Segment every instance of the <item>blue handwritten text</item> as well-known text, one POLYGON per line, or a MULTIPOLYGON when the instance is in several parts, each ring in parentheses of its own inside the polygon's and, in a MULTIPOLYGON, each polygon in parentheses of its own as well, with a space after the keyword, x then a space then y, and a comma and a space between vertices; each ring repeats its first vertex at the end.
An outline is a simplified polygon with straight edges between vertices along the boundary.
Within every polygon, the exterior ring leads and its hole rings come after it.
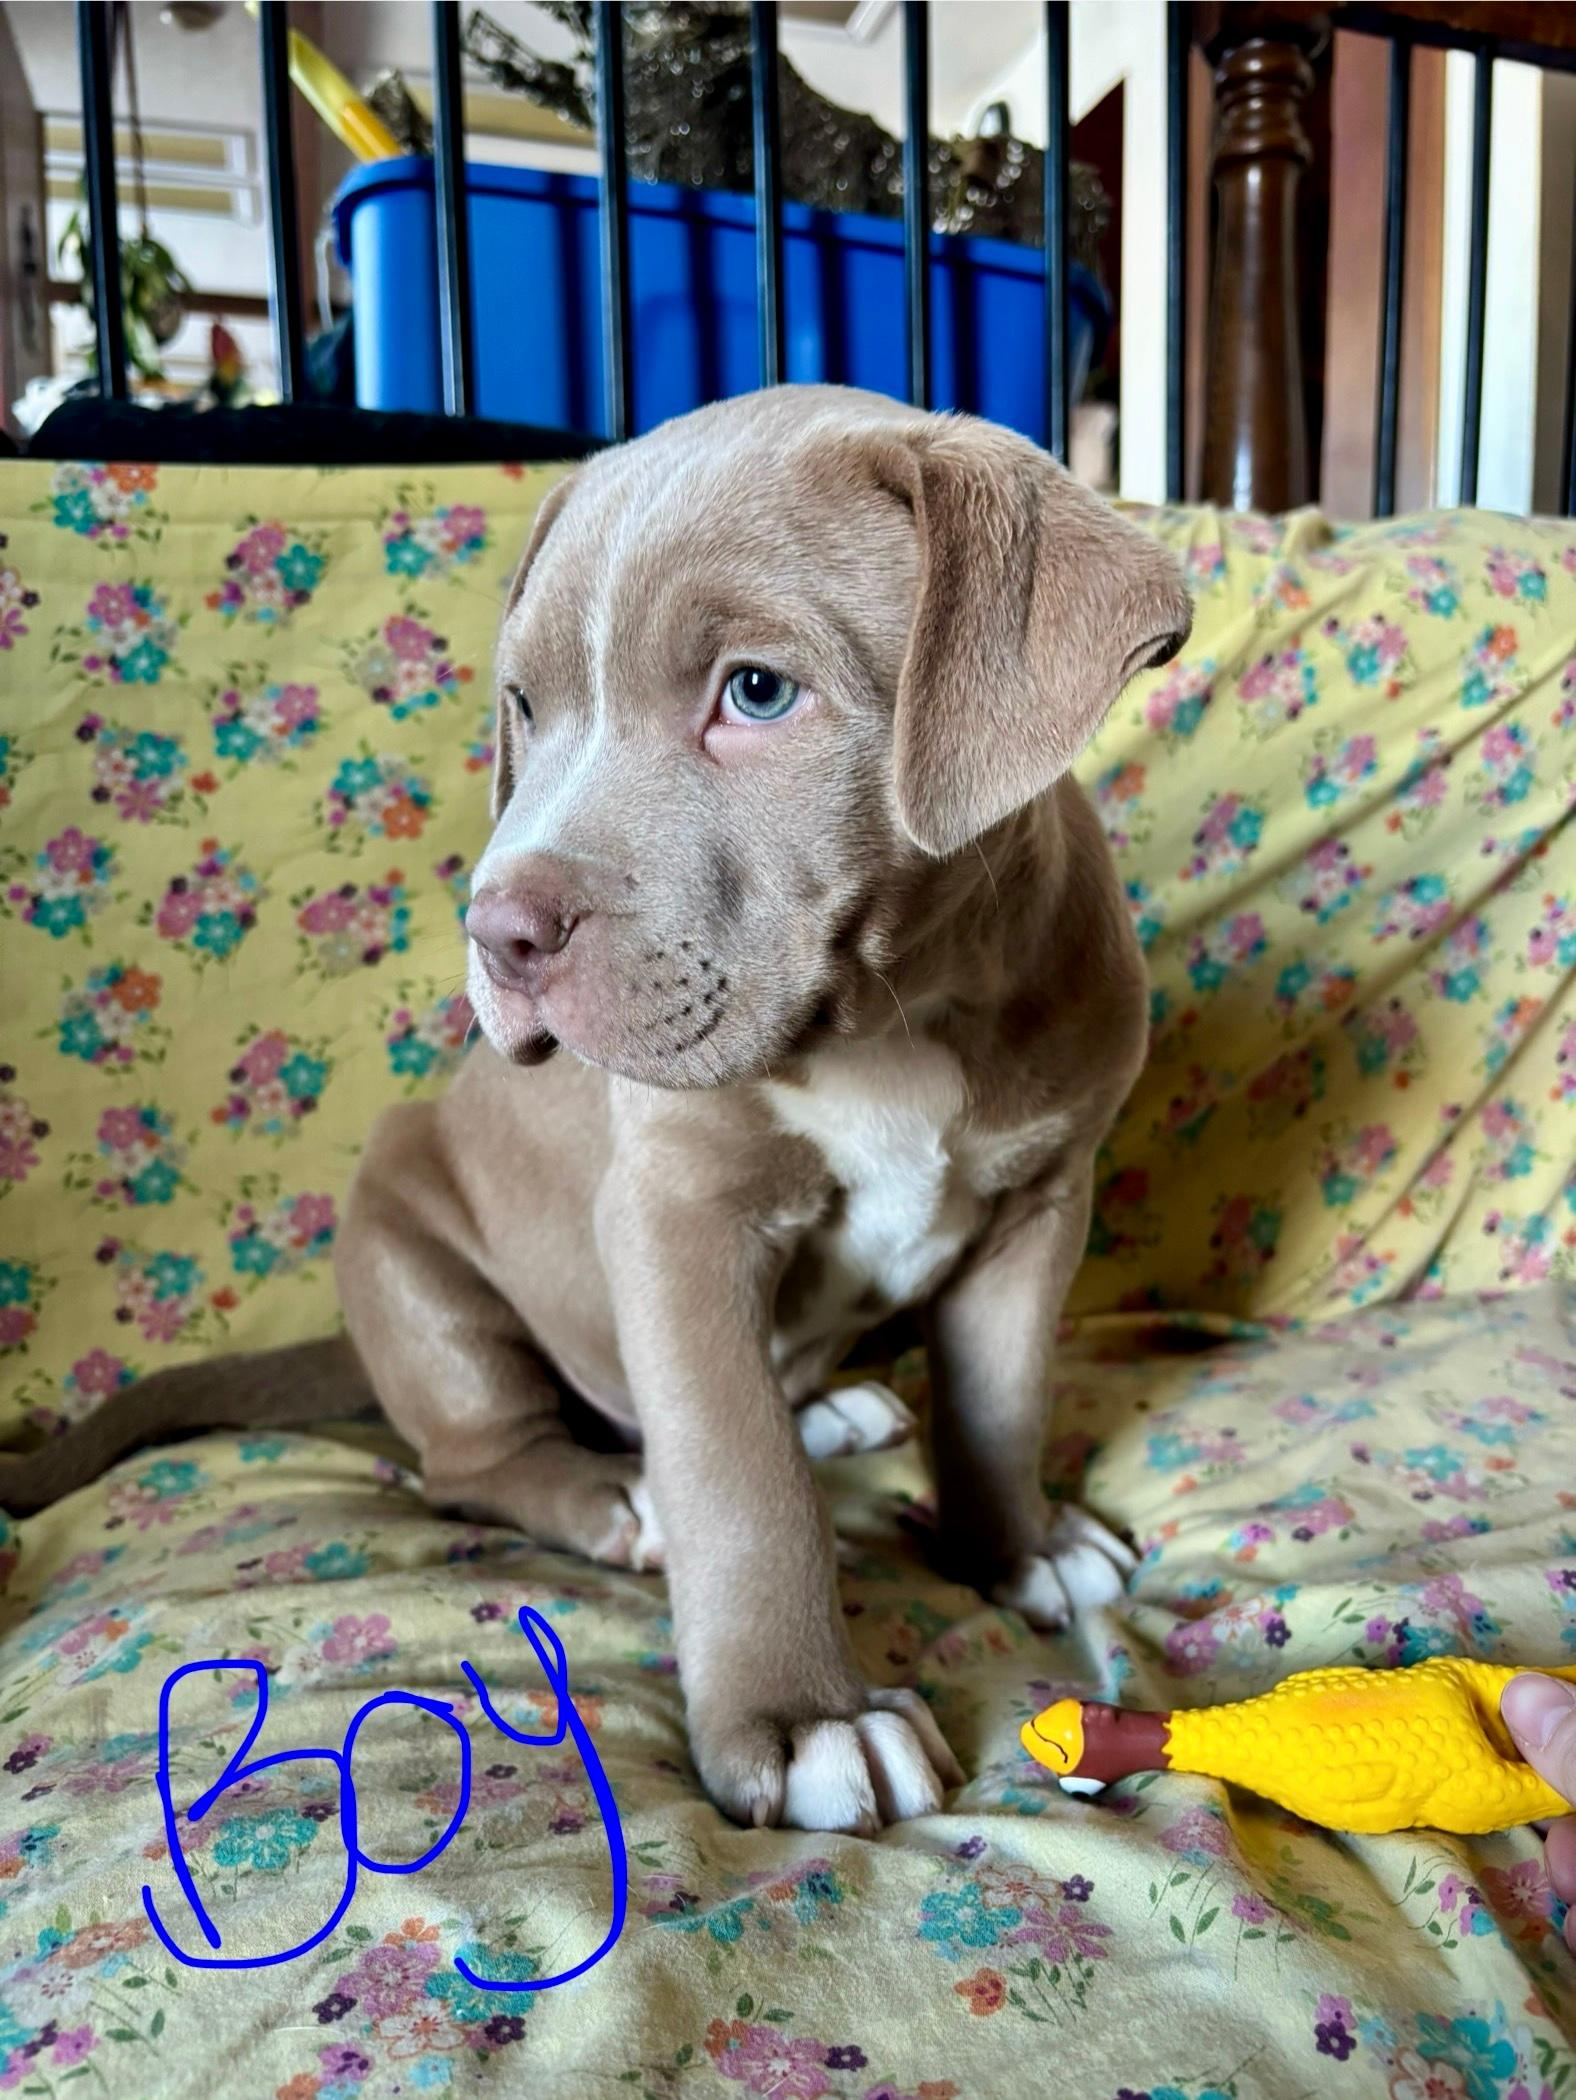
MULTIPOLYGON (((254 1659, 219 1658, 182 1664, 167 1677, 160 1695, 158 1783, 170 1860, 185 1899, 210 1949, 221 1949, 222 1938, 199 1894, 183 1850, 169 1769, 170 1703, 175 1686, 192 1674, 223 1670, 250 1670, 257 1681, 257 1708, 248 1731, 216 1782, 192 1802, 184 1814, 189 1825, 200 1821, 228 1789, 272 1767, 323 1761, 337 1768, 340 1787, 339 1821, 346 1860, 345 1884, 329 1918, 315 1933, 281 1952, 254 1956, 190 1955, 177 1944, 160 1917, 149 1886, 141 1892, 151 1926, 170 1956, 189 1967, 203 1969, 263 1968, 298 1959, 335 1931, 354 1898, 359 1872, 414 1875, 441 1855, 463 1824, 471 1793, 472 1742, 450 1703, 398 1690, 384 1692, 365 1702, 351 1719, 341 1746, 278 1752, 247 1761, 267 1717, 268 1681, 265 1667, 254 1659), (460 1778, 457 1806, 441 1835, 419 1858, 399 1863, 376 1859, 362 1848, 352 1760, 360 1730, 372 1713, 401 1704, 431 1714, 452 1730, 459 1748, 460 1778)), ((457 1955, 453 1966, 472 1987, 504 1993, 547 1990, 584 1974, 610 1953, 623 1927, 627 1905, 628 1869, 623 1833, 615 1798, 593 1741, 570 1696, 566 1653, 556 1632, 542 1614, 524 1605, 517 1618, 545 1673, 556 1704, 556 1726, 546 1734, 524 1734, 501 1718, 478 1671, 467 1660, 460 1665, 488 1721, 511 1741, 530 1747, 552 1748, 569 1736, 579 1754, 600 1813, 608 1845, 612 1880, 612 1914, 607 1933, 595 1950, 574 1966, 551 1976, 504 1980, 482 1977, 457 1955)))

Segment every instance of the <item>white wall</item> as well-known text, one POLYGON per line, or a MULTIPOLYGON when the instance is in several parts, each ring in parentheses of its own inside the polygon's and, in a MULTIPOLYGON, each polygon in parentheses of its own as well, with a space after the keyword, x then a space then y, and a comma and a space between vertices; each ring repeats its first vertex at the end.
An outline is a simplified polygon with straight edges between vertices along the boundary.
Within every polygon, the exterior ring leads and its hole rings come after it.
MULTIPOLYGON (((1534 68, 1502 61, 1494 65, 1484 366, 1477 502, 1483 508, 1520 512, 1531 509, 1535 460, 1540 270, 1539 265, 1543 100, 1542 75, 1534 68)), ((1445 198, 1436 501, 1455 502, 1460 468, 1465 364, 1475 61, 1469 54, 1452 52, 1446 70, 1445 198)))
MULTIPOLYGON (((1124 85, 1120 414, 1120 493, 1137 500, 1162 501, 1165 490, 1165 232, 1166 176, 1165 12, 1163 0, 1072 0, 1069 32, 1072 117, 1076 123, 1120 82, 1124 85)), ((1006 99, 1016 131, 1034 144, 1044 144, 1047 109, 1044 38, 1040 34, 982 100, 1006 99)))
MULTIPOLYGON (((932 0, 930 34, 932 131, 942 134, 971 131, 978 110, 997 97, 999 83, 1043 35, 1043 8, 1034 0, 932 0)), ((872 34, 863 43, 796 17, 781 18, 780 47, 809 84, 826 97, 869 114, 899 137, 904 130, 902 9, 890 4, 881 10, 872 34)))

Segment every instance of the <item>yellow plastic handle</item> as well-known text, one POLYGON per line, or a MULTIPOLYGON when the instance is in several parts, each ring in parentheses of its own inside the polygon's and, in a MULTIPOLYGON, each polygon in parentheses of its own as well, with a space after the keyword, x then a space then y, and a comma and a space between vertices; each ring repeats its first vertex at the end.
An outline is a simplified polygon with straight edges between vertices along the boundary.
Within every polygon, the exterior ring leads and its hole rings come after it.
POLYGON ((401 150, 397 141, 339 70, 301 33, 292 29, 289 33, 289 62, 292 81, 328 126, 354 154, 365 161, 397 156, 401 150))
MULTIPOLYGON (((305 36, 293 28, 288 31, 289 69, 293 84, 336 137, 363 162, 400 156, 400 144, 337 67, 305 36)), ((257 14, 256 0, 246 0, 247 12, 257 14)))

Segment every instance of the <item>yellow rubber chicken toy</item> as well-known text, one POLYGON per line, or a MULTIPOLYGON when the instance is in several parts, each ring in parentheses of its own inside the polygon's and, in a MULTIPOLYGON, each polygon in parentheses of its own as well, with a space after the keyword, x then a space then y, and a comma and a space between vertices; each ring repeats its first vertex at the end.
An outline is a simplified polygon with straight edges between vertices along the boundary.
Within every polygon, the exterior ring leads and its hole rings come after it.
MULTIPOLYGON (((1150 1770, 1182 1770, 1245 1786, 1313 1824, 1368 1835, 1424 1827, 1461 1835, 1483 1834, 1567 1813, 1569 1805, 1521 1758, 1499 1714, 1500 1694, 1518 1669, 1461 1658, 1432 1658, 1408 1667, 1379 1670, 1339 1666, 1295 1673, 1265 1694, 1219 1707, 1159 1714, 1130 1712, 1097 1702, 1057 1701, 1022 1726, 1022 1745, 1072 1792, 1096 1792, 1115 1779, 1150 1770)), ((1576 1683, 1576 1666, 1535 1666, 1546 1674, 1576 1683)))

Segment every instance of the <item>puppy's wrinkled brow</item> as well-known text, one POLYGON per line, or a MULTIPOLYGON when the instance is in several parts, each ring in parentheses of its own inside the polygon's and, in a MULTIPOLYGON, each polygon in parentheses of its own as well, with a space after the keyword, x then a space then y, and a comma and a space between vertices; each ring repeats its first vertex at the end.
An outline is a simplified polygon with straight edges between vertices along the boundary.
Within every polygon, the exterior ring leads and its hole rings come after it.
POLYGON ((730 652, 753 650, 766 653, 779 648, 794 629, 784 611, 764 605, 760 595, 701 593, 685 587, 682 565, 674 576, 646 599, 643 618, 633 614, 614 635, 609 649, 621 674, 674 691, 687 692, 705 683, 721 657, 730 652))

